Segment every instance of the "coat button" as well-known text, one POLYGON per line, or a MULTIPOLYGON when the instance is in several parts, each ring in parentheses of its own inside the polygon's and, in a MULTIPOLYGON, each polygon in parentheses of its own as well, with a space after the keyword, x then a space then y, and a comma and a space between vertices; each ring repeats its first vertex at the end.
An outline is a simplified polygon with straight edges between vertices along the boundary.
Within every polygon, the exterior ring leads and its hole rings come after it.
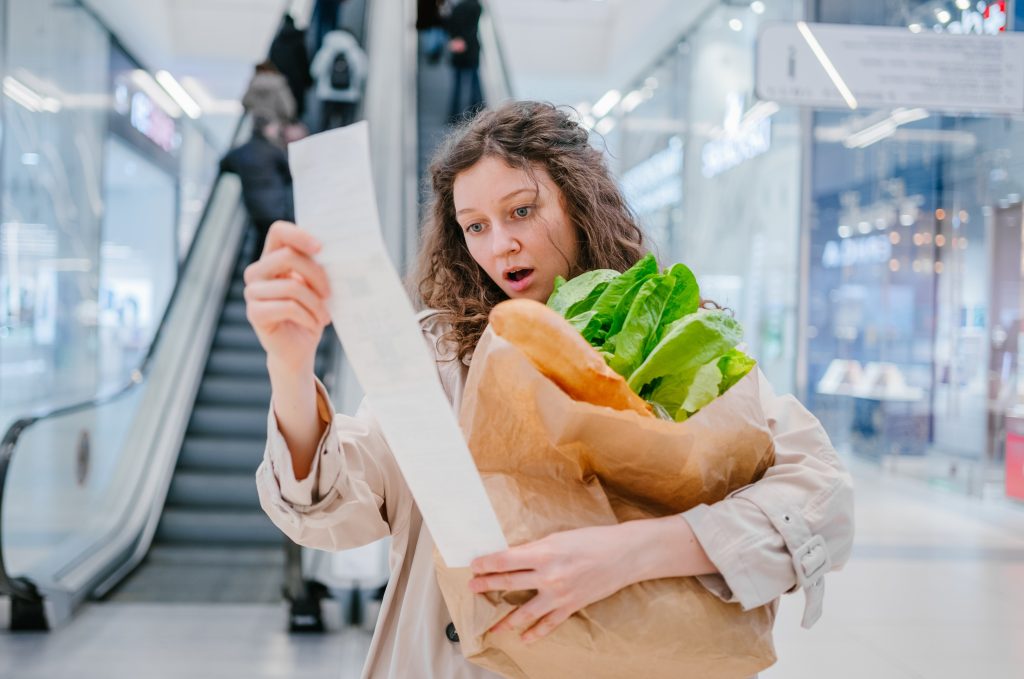
POLYGON ((459 643, 459 637, 456 629, 453 623, 449 623, 445 629, 445 633, 448 640, 454 643, 459 643))

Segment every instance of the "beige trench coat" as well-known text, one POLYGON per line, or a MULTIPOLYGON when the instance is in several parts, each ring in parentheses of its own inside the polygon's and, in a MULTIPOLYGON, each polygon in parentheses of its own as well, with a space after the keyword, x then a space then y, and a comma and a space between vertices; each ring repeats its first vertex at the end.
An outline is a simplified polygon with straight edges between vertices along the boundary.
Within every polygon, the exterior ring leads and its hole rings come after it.
MULTIPOLYGON (((467 662, 445 632, 451 620, 435 580, 432 539, 366 401, 353 417, 335 414, 323 386, 318 384, 320 416, 329 423, 308 476, 297 482, 288 452, 271 407, 268 419, 268 446, 256 476, 261 505, 279 529, 299 544, 328 551, 357 547, 391 535, 390 571, 391 575, 363 674, 374 679, 474 679, 498 676, 467 662)), ((758 607, 802 586, 806 594, 804 625, 809 627, 820 615, 824 573, 843 565, 851 552, 853 533, 853 486, 819 422, 793 396, 776 396, 762 375, 762 403, 776 443, 776 463, 760 481, 739 490, 714 505, 696 507, 683 514, 720 574, 698 578, 714 595, 747 608, 758 607)), ((469 367, 463 362, 449 360, 451 347, 438 347, 446 326, 440 313, 426 312, 419 317, 424 336, 437 357, 441 382, 457 413, 469 367)))

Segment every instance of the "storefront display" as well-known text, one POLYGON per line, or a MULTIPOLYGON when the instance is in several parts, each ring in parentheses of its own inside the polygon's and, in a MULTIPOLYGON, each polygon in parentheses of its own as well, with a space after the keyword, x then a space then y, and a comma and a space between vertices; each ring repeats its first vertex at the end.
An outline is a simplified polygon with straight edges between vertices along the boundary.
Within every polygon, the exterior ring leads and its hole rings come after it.
POLYGON ((798 285, 800 148, 798 112, 754 99, 754 44, 762 22, 801 19, 802 2, 775 2, 744 5, 721 5, 708 12, 664 57, 636 79, 613 114, 616 123, 607 137, 611 157, 626 194, 662 259, 687 262, 698 276, 704 296, 732 310, 744 326, 747 351, 757 357, 763 370, 780 390, 792 391, 796 356, 794 351, 798 285))
MULTIPOLYGON (((890 111, 814 111, 810 153, 809 240, 805 402, 823 420, 838 447, 933 481, 979 495, 1002 481, 1007 438, 1004 414, 1017 401, 1018 337, 1021 314, 1021 180, 1024 176, 1024 118, 953 115, 924 110, 894 131, 861 144, 850 141, 890 111), (886 387, 874 393, 870 365, 886 387)), ((849 4, 824 1, 816 21, 905 26, 910 30, 999 34, 1007 29, 1004 3, 946 9, 938 3, 912 3, 907 13, 893 14, 884 3, 849 4)))
POLYGON ((758 27, 769 21, 807 20, 825 23, 904 27, 907 31, 999 36, 1019 27, 1024 3, 962 2, 854 3, 825 0, 804 17, 804 3, 776 2, 716 5, 633 84, 603 118, 585 110, 584 120, 603 136, 626 195, 663 258, 688 262, 698 276, 705 296, 732 309, 745 327, 748 347, 779 391, 794 391, 822 421, 839 450, 970 493, 989 492, 1015 469, 1004 414, 1015 408, 1024 413, 1024 384, 1018 337, 1022 308, 1021 235, 1024 228, 1024 116, 956 115, 895 103, 887 110, 799 109, 757 99, 752 88, 758 27), (876 134, 895 115, 899 122, 876 134))
POLYGON ((218 153, 200 121, 186 117, 159 84, 115 42, 94 15, 81 6, 54 1, 8 0, 0 3, 0 79, 3 83, 0 111, 0 432, 12 419, 28 412, 88 398, 110 387, 124 385, 148 346, 176 280, 178 265, 191 244, 207 194, 216 174, 218 153))

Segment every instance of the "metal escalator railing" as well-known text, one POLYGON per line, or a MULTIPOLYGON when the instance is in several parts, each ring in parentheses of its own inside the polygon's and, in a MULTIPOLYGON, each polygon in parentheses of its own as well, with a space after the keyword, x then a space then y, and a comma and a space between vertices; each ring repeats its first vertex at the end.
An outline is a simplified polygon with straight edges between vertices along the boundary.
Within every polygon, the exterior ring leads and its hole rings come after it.
MULTIPOLYGON (((240 199, 240 185, 236 177, 220 175, 214 184, 200 220, 193 244, 180 266, 175 286, 148 350, 126 384, 79 403, 32 414, 15 421, 0 440, 0 594, 11 597, 11 629, 52 627, 68 618, 72 610, 106 574, 119 555, 130 553, 135 543, 155 526, 153 504, 162 501, 195 393, 223 293, 244 232, 245 216, 240 199)), ((243 117, 236 128, 233 144, 248 135, 248 121, 243 117)))
POLYGON ((503 101, 514 98, 514 88, 508 66, 494 19, 490 0, 484 0, 482 4, 485 10, 481 17, 479 27, 479 34, 481 45, 481 61, 480 68, 482 85, 488 105, 492 106, 503 101))

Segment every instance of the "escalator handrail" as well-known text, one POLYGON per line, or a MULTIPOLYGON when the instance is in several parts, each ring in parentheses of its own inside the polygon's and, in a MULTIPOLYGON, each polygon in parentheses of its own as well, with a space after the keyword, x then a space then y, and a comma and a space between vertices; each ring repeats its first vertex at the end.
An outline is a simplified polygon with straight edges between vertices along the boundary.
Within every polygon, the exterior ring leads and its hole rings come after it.
POLYGON ((509 98, 514 98, 514 90, 511 77, 508 68, 508 62, 500 39, 497 33, 497 27, 494 22, 494 14, 491 6, 492 0, 482 0, 482 4, 485 10, 487 17, 487 22, 485 26, 490 33, 488 42, 492 48, 491 52, 494 53, 494 58, 498 65, 503 81, 505 92, 509 98))
MULTIPOLYGON (((38 422, 101 407, 128 394, 144 382, 160 339, 165 329, 169 313, 182 285, 183 275, 197 248, 191 247, 178 267, 178 274, 159 323, 146 352, 126 383, 112 388, 102 393, 77 402, 47 409, 18 418, 8 427, 0 441, 0 593, 23 599, 38 600, 39 595, 32 583, 23 578, 14 578, 8 573, 3 557, 3 519, 4 495, 7 477, 13 455, 22 434, 38 422)), ((217 177, 212 184, 192 242, 198 242, 200 234, 207 222, 213 200, 224 173, 218 169, 217 177)), ((249 114, 243 114, 236 124, 232 137, 231 146, 237 146, 249 114)))

